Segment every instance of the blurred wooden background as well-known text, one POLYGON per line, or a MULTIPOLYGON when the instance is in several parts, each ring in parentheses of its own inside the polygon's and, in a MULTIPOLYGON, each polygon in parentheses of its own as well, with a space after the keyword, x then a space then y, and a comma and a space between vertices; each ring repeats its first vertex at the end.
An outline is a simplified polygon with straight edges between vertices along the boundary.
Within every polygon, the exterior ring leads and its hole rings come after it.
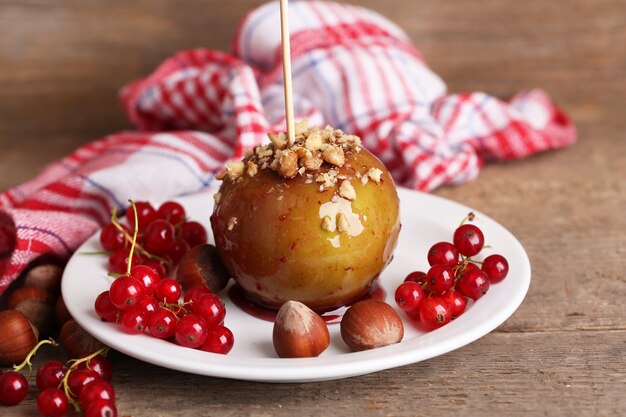
MULTIPOLYGON (((313 384, 275 386, 194 376, 168 370, 123 357, 116 359, 114 380, 121 415, 325 416, 332 410, 336 416, 429 415, 490 416, 626 416, 626 311, 623 304, 626 291, 626 215, 626 0, 352 0, 394 20, 409 33, 435 71, 447 81, 451 91, 480 90, 504 97, 528 87, 543 87, 576 120, 580 141, 573 147, 520 161, 487 165, 475 182, 458 187, 444 187, 434 193, 465 203, 496 218, 522 241, 532 261, 533 278, 528 296, 518 311, 495 331, 468 346, 432 360, 352 379, 313 384)), ((131 80, 146 75, 166 57, 183 48, 202 47, 228 49, 237 23, 246 11, 262 2, 255 0, 0 0, 0 190, 33 177, 45 164, 102 135, 130 127, 117 101, 117 90, 131 80)), ((11 409, 9 415, 30 416, 36 412, 32 394, 21 406, 11 409)))
MULTIPOLYGON (((0 0, 0 148, 2 152, 0 174, 2 189, 32 177, 31 163, 41 165, 68 152, 80 144, 129 126, 117 100, 117 91, 127 82, 147 74, 166 57, 183 48, 200 47, 228 49, 237 24, 246 10, 263 2, 258 0, 135 0, 131 1, 65 0, 0 0), (49 152, 19 156, 19 149, 44 146, 49 152)), ((620 121, 626 100, 626 1, 622 0, 482 0, 478 1, 456 0, 353 0, 349 2, 369 7, 392 19, 405 29, 425 55, 432 68, 448 82, 451 91, 482 90, 505 97, 523 88, 538 86, 545 88, 581 124, 620 121)))

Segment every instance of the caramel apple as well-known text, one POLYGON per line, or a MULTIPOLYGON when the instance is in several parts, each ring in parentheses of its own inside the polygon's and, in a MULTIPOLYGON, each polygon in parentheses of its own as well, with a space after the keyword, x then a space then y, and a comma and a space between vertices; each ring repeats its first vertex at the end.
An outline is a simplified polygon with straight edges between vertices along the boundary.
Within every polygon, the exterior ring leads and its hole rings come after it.
POLYGON ((396 245, 399 231, 399 202, 393 180, 385 167, 373 154, 361 147, 359 138, 328 127, 307 129, 306 122, 297 123, 294 143, 289 143, 285 134, 269 134, 271 144, 258 147, 244 157, 243 161, 230 163, 219 177, 223 182, 217 194, 211 222, 218 252, 228 271, 250 299, 262 305, 277 309, 288 300, 296 300, 317 311, 333 309, 364 295, 385 266, 389 263, 396 245))

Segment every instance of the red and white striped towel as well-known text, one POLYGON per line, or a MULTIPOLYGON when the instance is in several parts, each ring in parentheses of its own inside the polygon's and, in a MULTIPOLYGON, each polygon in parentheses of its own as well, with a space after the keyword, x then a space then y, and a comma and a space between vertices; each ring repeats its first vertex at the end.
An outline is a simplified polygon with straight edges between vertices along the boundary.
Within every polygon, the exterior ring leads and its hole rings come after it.
MULTIPOLYGON (((1 263, 0 294, 31 261, 46 253, 65 259, 108 218, 112 207, 124 208, 129 197, 139 200, 163 199, 204 189, 227 160, 241 155, 243 150, 264 141, 267 131, 284 129, 284 116, 278 3, 274 2, 255 9, 245 17, 234 40, 232 54, 204 49, 183 51, 166 60, 152 75, 129 84, 121 93, 122 102, 137 130, 113 134, 83 147, 45 169, 38 178, 0 194, 0 249, 1 263)), ((290 15, 295 112, 299 118, 308 117, 310 125, 330 125, 361 136, 366 147, 373 151, 389 168, 399 184, 426 191, 444 184, 456 184, 475 179, 484 160, 521 158, 543 150, 565 147, 576 140, 574 124, 539 90, 523 92, 505 102, 482 93, 447 95, 445 84, 427 65, 401 28, 370 10, 336 3, 312 1, 291 2, 290 15)))

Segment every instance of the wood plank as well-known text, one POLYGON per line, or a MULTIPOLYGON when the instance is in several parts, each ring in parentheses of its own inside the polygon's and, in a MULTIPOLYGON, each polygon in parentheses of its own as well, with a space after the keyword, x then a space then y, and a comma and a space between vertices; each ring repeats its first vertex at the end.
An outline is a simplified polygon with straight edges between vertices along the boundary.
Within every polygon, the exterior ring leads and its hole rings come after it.
MULTIPOLYGON (((331 409, 334 416, 419 416, 423 415, 482 416, 520 415, 529 416, 614 416, 623 414, 625 403, 622 391, 626 382, 624 352, 624 331, 559 332, 548 333, 508 334, 493 333, 461 349, 428 361, 351 379, 303 384, 266 384, 196 376, 164 369, 121 356, 114 357, 114 384, 116 388, 118 408, 122 416, 282 416, 328 416, 331 409)), ((35 405, 30 395, 25 402, 11 409, 11 417, 32 416, 35 405)))

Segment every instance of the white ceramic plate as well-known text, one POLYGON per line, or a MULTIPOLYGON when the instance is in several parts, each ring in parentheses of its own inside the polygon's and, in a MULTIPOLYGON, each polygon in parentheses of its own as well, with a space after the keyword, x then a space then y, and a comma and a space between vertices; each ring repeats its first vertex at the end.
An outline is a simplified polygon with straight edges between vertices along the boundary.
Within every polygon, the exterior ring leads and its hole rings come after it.
MULTIPOLYGON (((417 362, 441 355, 470 343, 487 334, 511 316, 521 303, 529 287, 531 273, 529 259, 519 241, 506 229, 483 214, 474 211, 477 215, 475 222, 483 230, 487 244, 506 257, 511 270, 505 280, 491 287, 488 293, 474 304, 460 317, 444 327, 425 333, 398 310, 405 324, 405 335, 402 343, 377 349, 354 353, 350 352, 341 339, 338 324, 330 325, 331 345, 319 358, 293 359, 281 359, 276 356, 272 343, 272 323, 251 316, 241 310, 224 297, 227 313, 225 324, 233 331, 235 338, 234 349, 227 355, 219 355, 186 348, 145 335, 127 335, 115 324, 100 321, 94 310, 94 301, 99 293, 108 289, 111 279, 106 274, 106 256, 82 256, 78 253, 100 250, 97 232, 77 252, 66 267, 62 285, 63 296, 72 315, 84 329, 103 342, 115 349, 138 359, 168 368, 197 374, 246 380, 273 382, 306 382, 351 377, 417 362)), ((399 188, 403 226, 393 261, 381 275, 379 282, 386 292, 386 301, 397 309, 393 297, 395 289, 408 273, 415 270, 427 270, 426 252, 433 243, 444 240, 451 240, 453 231, 460 221, 471 210, 463 205, 435 196, 399 188)), ((213 206, 212 191, 181 198, 189 217, 202 223, 209 229, 208 219, 213 206)))

